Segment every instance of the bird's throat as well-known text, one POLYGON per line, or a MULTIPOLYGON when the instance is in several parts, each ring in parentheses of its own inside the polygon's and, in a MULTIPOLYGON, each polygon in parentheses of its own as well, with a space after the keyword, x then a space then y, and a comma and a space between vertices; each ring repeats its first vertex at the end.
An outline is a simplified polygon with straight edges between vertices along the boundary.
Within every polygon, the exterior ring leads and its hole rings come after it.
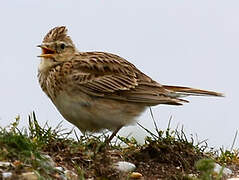
POLYGON ((49 58, 41 58, 41 61, 38 67, 38 71, 44 73, 48 72, 51 68, 57 64, 58 63, 49 58))

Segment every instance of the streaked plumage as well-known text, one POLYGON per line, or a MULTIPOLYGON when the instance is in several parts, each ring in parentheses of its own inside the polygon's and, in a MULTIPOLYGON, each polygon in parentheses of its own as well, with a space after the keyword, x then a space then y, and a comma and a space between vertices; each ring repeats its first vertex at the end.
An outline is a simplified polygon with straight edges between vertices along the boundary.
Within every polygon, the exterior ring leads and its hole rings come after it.
POLYGON ((134 122, 135 118, 147 107, 159 104, 180 105, 189 101, 180 98, 190 95, 199 95, 222 96, 222 94, 214 92, 185 87, 169 86, 162 85, 152 79, 140 71, 132 64, 126 60, 114 54, 103 52, 81 52, 77 51, 71 39, 67 34, 67 29, 63 26, 54 28, 48 32, 40 46, 42 49, 42 59, 39 67, 39 71, 38 75, 40 84, 43 90, 53 102, 64 118, 74 124, 82 131, 97 131, 104 129, 116 130, 116 129, 134 122))

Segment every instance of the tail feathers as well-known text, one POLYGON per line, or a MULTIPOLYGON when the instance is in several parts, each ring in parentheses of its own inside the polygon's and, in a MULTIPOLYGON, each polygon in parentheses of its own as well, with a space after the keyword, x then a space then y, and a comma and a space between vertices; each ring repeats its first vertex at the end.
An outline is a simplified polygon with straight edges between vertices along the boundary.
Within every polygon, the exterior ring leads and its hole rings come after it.
POLYGON ((210 91, 198 89, 186 87, 174 86, 163 85, 163 86, 165 89, 170 91, 170 92, 169 96, 173 97, 177 97, 194 96, 214 96, 223 97, 225 96, 221 93, 216 92, 212 91, 210 91))

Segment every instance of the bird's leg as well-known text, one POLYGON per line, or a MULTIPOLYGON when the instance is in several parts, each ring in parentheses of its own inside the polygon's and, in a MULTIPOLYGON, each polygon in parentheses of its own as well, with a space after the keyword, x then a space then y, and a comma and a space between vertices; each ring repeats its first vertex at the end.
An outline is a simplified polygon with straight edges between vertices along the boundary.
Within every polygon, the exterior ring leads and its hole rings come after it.
POLYGON ((122 127, 123 126, 119 126, 116 130, 114 130, 110 137, 105 140, 105 143, 107 144, 111 143, 110 142, 115 136, 122 127))

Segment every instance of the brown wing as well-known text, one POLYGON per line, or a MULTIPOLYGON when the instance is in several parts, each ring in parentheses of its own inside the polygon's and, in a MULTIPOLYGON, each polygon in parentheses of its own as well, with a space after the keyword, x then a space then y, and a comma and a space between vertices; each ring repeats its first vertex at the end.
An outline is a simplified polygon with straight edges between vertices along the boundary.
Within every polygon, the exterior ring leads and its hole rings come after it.
POLYGON ((95 96, 107 98, 140 103, 144 103, 148 105, 164 104, 168 104, 179 105, 183 102, 187 102, 187 101, 168 96, 169 92, 161 85, 150 78, 138 70, 135 66, 119 56, 108 53, 98 52, 87 52, 83 53, 79 53, 73 60, 73 70, 69 76, 68 74, 69 82, 73 82, 74 87, 90 95, 95 96))

